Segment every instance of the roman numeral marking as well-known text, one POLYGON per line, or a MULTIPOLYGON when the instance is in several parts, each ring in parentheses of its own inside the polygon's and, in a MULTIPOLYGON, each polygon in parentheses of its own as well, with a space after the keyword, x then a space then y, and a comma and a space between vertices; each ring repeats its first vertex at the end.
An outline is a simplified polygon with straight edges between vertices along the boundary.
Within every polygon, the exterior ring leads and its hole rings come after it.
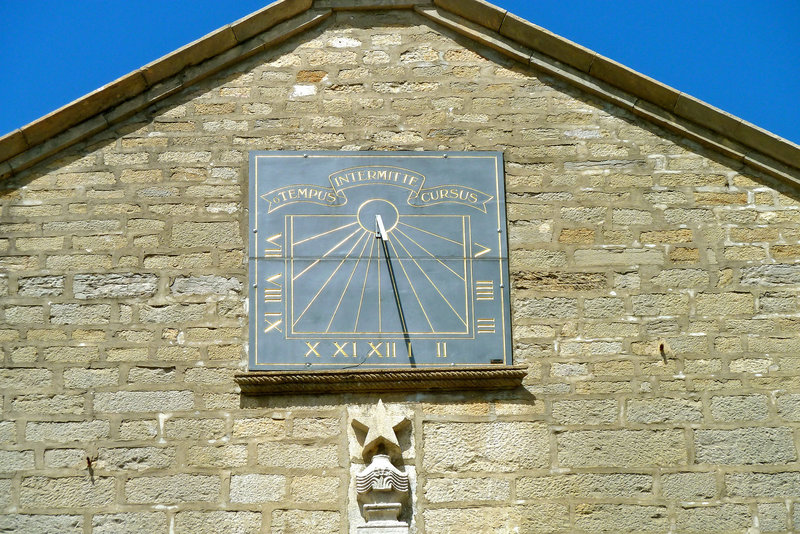
POLYGON ((268 333, 273 329, 278 331, 282 333, 280 326, 282 322, 282 313, 264 313, 264 319, 268 326, 265 328, 264 333, 268 333))
POLYGON ((476 300, 483 301, 490 301, 494 300, 494 285, 493 281, 475 281, 475 292, 476 300))
POLYGON ((437 342, 436 345, 436 357, 439 358, 447 358, 447 343, 445 342, 437 342))
POLYGON ((369 341, 368 343, 370 350, 367 356, 369 359, 373 354, 380 358, 385 358, 396 357, 396 348, 395 343, 387 343, 378 342, 377 345, 369 341), (385 345, 384 349, 385 353, 381 353, 381 347, 385 345))
POLYGON ((269 246, 264 249, 264 257, 279 257, 282 255, 283 249, 282 245, 279 240, 282 236, 282 233, 279 233, 265 239, 269 246))
POLYGON ((264 289, 264 302, 280 302, 282 297, 282 285, 276 281, 282 277, 282 273, 280 273, 269 277, 265 281, 275 287, 268 287, 264 289))
POLYGON ((478 334, 492 334, 496 332, 495 318, 487 318, 483 319, 481 318, 476 319, 477 325, 477 330, 478 334))
POLYGON ((476 242, 473 244, 483 250, 481 250, 474 255, 475 258, 482 256, 490 252, 492 248, 486 247, 476 242))
POLYGON ((320 353, 316 350, 316 347, 321 343, 317 342, 312 345, 310 342, 305 342, 309 349, 306 353, 305 356, 307 357, 313 353, 317 358, 321 357, 320 353))

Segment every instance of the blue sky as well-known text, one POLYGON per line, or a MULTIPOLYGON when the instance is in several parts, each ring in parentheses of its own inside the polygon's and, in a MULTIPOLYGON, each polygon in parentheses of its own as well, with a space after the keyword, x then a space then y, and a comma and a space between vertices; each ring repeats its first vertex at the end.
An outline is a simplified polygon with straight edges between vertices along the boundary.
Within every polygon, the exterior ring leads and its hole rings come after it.
MULTIPOLYGON (((800 144, 800 18, 800 0, 652 0, 647 2, 628 0, 494 0, 497 4, 528 20, 790 140, 800 144)), ((0 4, 0 99, 0 135, 16 129, 75 99, 219 27, 263 7, 269 0, 70 0, 3 0, 0 4)))

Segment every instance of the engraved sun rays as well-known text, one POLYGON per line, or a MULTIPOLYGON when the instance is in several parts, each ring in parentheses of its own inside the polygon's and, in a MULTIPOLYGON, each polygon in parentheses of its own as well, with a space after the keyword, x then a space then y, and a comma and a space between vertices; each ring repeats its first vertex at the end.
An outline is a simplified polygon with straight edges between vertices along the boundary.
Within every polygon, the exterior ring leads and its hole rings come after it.
MULTIPOLYGON (((395 301, 389 270, 374 231, 367 230, 350 216, 327 216, 295 215, 288 217, 289 243, 291 249, 289 314, 292 334, 404 334, 395 301)), ((389 233, 388 248, 409 334, 465 334, 469 332, 468 277, 469 216, 402 216, 396 225, 389 233)))

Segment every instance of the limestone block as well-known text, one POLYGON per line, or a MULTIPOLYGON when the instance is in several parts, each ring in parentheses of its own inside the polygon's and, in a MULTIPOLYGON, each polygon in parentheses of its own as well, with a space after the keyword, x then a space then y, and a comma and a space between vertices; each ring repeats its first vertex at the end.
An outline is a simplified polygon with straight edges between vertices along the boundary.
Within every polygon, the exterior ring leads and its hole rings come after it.
POLYGON ((341 518, 339 512, 327 511, 305 510, 277 509, 272 512, 271 521, 271 528, 270 532, 274 534, 295 534, 308 533, 312 532, 316 534, 338 534, 340 531, 340 524, 341 518))
POLYGON ((99 392, 95 394, 94 406, 96 411, 101 412, 121 413, 126 412, 165 412, 183 410, 191 410, 194 406, 194 395, 192 391, 119 391, 115 392, 99 392))
POLYGON ((34 277, 20 278, 18 281, 18 294, 21 296, 34 297, 57 296, 63 294, 65 277, 61 276, 38 276, 34 277))
MULTIPOLYGON (((11 479, 0 479, 0 507, 5 507, 11 504, 12 495, 11 494, 11 479)), ((1 517, 0 520, 0 528, 6 528, 3 524, 1 517)))
POLYGON ((567 475, 527 476, 518 478, 516 486, 516 497, 523 499, 548 499, 560 497, 599 498, 619 497, 628 498, 643 498, 653 493, 653 481, 652 476, 648 475, 627 473, 621 474, 612 473, 606 474, 583 473, 567 475))
POLYGON ((16 532, 28 534, 50 534, 56 532, 60 534, 81 534, 84 532, 83 527, 83 517, 79 515, 37 515, 9 514, 7 515, 0 515, 0 530, 7 532, 16 532))
POLYGON ((339 467, 339 460, 336 446, 332 445, 321 446, 278 442, 266 442, 258 445, 258 464, 267 467, 278 467, 309 470, 339 467))
POLYGON ((221 438, 225 433, 225 424, 222 419, 210 418, 186 418, 170 417, 165 424, 165 429, 166 437, 171 440, 211 440, 221 438))
POLYGON ((115 479, 110 477, 94 477, 94 481, 85 476, 51 478, 42 476, 24 477, 20 487, 20 505, 24 507, 34 507, 55 509, 110 505, 114 501, 115 493, 115 479))
POLYGON ((702 420, 702 403, 698 400, 675 398, 658 398, 654 399, 628 400, 626 407, 627 418, 629 422, 645 424, 671 422, 697 422, 702 420))
POLYGON ((7 474, 13 474, 16 470, 31 469, 35 466, 34 465, 33 451, 18 451, 0 450, 0 472, 7 474))
POLYGON ((615 400, 607 399, 609 400, 572 400, 554 401, 552 409, 552 415, 554 423, 562 425, 607 424, 615 422, 619 415, 619 409, 615 400))
POLYGON ((740 284, 748 286, 757 286, 764 285, 771 286, 794 285, 800 284, 800 265, 790 264, 771 264, 759 266, 742 268, 740 284))
POLYGON ((240 534, 257 534, 261 532, 262 516, 261 512, 235 511, 213 511, 209 512, 197 511, 180 511, 175 516, 175 532, 184 532, 196 534, 217 534, 221 532, 228 532, 240 534))
POLYGON ((589 430, 587 431, 567 431, 558 435, 558 460, 560 465, 574 467, 613 467, 632 467, 665 466, 685 464, 687 460, 687 452, 682 430, 589 430))
POLYGON ((55 449, 45 450, 44 455, 44 460, 45 466, 53 468, 60 468, 83 469, 87 467, 87 452, 83 449, 60 449, 55 449))
POLYGON ((4 392, 8 392, 16 390, 31 391, 51 387, 53 372, 47 369, 29 368, 6 368, 0 370, 0 387, 4 392))
POLYGON ((711 400, 711 412, 714 419, 721 421, 727 421, 760 420, 766 419, 768 414, 767 399, 765 395, 741 395, 737 396, 714 396, 711 400))
POLYGON ((32 415, 60 415, 71 414, 76 415, 84 413, 84 407, 85 401, 83 396, 73 395, 61 395, 32 394, 28 395, 20 395, 13 398, 11 402, 11 411, 32 415))
POLYGON ((485 501, 506 502, 511 496, 511 484, 509 480, 486 478, 430 478, 424 488, 425 499, 432 503, 457 502, 465 501, 471 503, 478 501, 485 501))
POLYGON ((5 309, 5 322, 10 325, 21 324, 35 324, 44 322, 44 308, 41 306, 7 306, 5 309))
POLYGON ((800 494, 800 472, 776 472, 774 473, 731 473, 725 475, 725 486, 728 495, 732 497, 784 497, 789 498, 800 494))
POLYGON ((548 432, 545 424, 530 422, 456 423, 444 423, 426 422, 423 427, 423 465, 430 473, 448 473, 470 471, 510 472, 520 469, 540 468, 548 466, 550 461, 548 432))
POLYGON ((77 422, 28 422, 25 429, 25 438, 29 441, 62 442, 82 441, 87 442, 108 437, 109 433, 109 421, 98 419, 97 420, 77 422))
POLYGON ((211 295, 236 294, 242 289, 242 284, 237 278, 208 275, 203 276, 177 277, 170 286, 170 291, 176 295, 211 295))
POLYGON ((187 222, 175 224, 172 231, 171 244, 176 247, 216 247, 229 248, 242 245, 241 231, 238 222, 222 222, 187 222))
POLYGON ((694 435, 696 463, 727 464, 779 464, 791 462, 797 460, 797 452, 794 445, 792 431, 788 428, 767 428, 750 427, 728 430, 695 430, 694 435))
POLYGON ((235 438, 276 438, 285 435, 286 429, 285 421, 266 418, 253 418, 237 419, 233 421, 233 427, 232 436, 235 438))
POLYGON ((706 500, 714 498, 717 493, 715 473, 697 472, 685 472, 683 473, 675 473, 663 475, 661 481, 662 492, 665 497, 685 501, 691 501, 706 500))
POLYGON ((67 346, 56 346, 43 349, 45 361, 52 362, 62 362, 85 363, 99 360, 99 351, 97 347, 93 346, 79 346, 75 347, 67 346))
POLYGON ((216 467, 221 468, 240 467, 246 465, 247 461, 247 450, 245 445, 228 445, 224 446, 193 446, 188 449, 185 454, 185 460, 188 465, 200 467, 216 467))
POLYGON ((178 474, 165 476, 145 476, 127 480, 125 484, 125 498, 128 503, 135 504, 154 504, 165 505, 186 502, 218 502, 220 495, 220 480, 218 476, 206 475, 178 474))
POLYGON ((630 532, 661 532, 668 530, 669 524, 666 507, 660 506, 651 506, 627 504, 581 504, 576 507, 575 522, 575 527, 591 532, 613 532, 617 533, 630 532))
POLYGON ((677 512, 677 527, 681 532, 694 533, 706 533, 716 531, 743 531, 753 522, 747 504, 723 504, 718 506, 708 506, 679 508, 677 512))
POLYGON ((341 479, 337 477, 309 475, 291 477, 291 484, 290 497, 293 501, 300 502, 307 502, 332 504, 337 502, 339 498, 339 490, 342 485, 341 479))
POLYGON ((84 389, 115 385, 119 383, 119 370, 115 368, 88 369, 84 368, 65 368, 63 375, 65 388, 72 389, 84 389))
POLYGON ((800 421, 800 394, 785 394, 777 397, 777 407, 779 416, 788 421, 800 421))
POLYGON ((110 322, 111 307, 107 304, 86 305, 76 304, 53 304, 50 308, 50 322, 53 324, 65 324, 63 325, 76 324, 84 325, 93 324, 106 324, 110 322))
POLYGON ((788 506, 784 503, 762 503, 758 505, 758 522, 759 526, 763 532, 786 532, 787 528, 788 512, 788 506))
POLYGON ((152 469, 163 469, 176 465, 176 450, 171 447, 132 447, 130 448, 99 448, 96 464, 99 468, 111 471, 121 470, 128 471, 142 471, 152 469))
POLYGON ((172 305, 154 306, 145 305, 140 308, 140 319, 146 323, 174 323, 193 322, 201 320, 205 312, 206 308, 204 304, 170 304, 172 305))
POLYGON ((119 273, 109 274, 76 274, 73 279, 73 293, 76 299, 115 298, 121 298, 147 296, 152 296, 157 291, 157 276, 153 274, 119 273))
POLYGON ((92 521, 92 534, 140 534, 146 532, 149 534, 167 534, 168 530, 168 522, 164 512, 126 512, 128 513, 104 514, 98 514, 93 516, 92 521))
POLYGON ((231 477, 230 490, 230 501, 237 503, 251 503, 274 502, 282 500, 286 492, 286 477, 279 475, 272 475, 251 473, 242 475, 234 475, 231 477))

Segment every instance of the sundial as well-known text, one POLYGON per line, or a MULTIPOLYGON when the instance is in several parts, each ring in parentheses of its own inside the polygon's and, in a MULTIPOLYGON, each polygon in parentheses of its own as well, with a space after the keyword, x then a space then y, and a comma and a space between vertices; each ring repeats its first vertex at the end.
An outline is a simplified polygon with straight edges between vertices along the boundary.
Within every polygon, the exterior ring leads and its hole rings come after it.
POLYGON ((502 154, 495 152, 279 152, 250 153, 250 370, 372 367, 480 366, 511 363, 506 227, 502 154))

